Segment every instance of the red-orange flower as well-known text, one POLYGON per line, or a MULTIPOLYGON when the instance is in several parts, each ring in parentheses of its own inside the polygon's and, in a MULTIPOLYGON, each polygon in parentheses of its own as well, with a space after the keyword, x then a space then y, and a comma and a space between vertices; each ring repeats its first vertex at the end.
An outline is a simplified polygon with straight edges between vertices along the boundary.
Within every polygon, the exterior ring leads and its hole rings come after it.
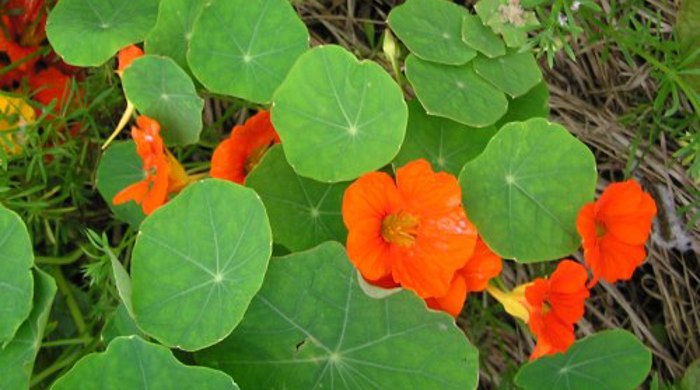
POLYGON ((428 306, 434 309, 444 311, 455 317, 458 316, 464 304, 468 293, 473 292, 480 292, 487 288, 489 280, 499 275, 502 269, 502 260, 498 255, 492 252, 479 236, 473 254, 462 268, 456 272, 453 278, 448 291, 444 296, 426 299, 428 306))
POLYGON ((586 264, 591 268, 593 275, 592 286, 601 278, 610 283, 630 279, 634 271, 644 260, 646 256, 644 245, 650 234, 653 219, 657 212, 654 200, 648 193, 644 192, 639 184, 632 179, 624 182, 611 184, 605 190, 597 201, 586 204, 580 211, 577 221, 577 229, 582 238, 586 264))
POLYGON ((169 194, 178 192, 189 183, 189 178, 180 164, 164 146, 160 133, 160 126, 158 122, 146 116, 139 116, 137 120, 137 126, 132 127, 132 137, 136 144, 138 154, 142 160, 145 177, 144 179, 127 187, 114 196, 112 204, 119 205, 132 200, 141 205, 144 213, 148 215, 167 201, 169 194))
POLYGON ((121 76, 126 68, 136 59, 144 55, 143 50, 139 47, 135 45, 131 45, 124 48, 119 51, 117 56, 118 62, 118 68, 117 73, 121 76))
POLYGON ((455 177, 443 172, 435 173, 428 162, 421 159, 410 163, 396 171, 396 183, 387 173, 375 172, 365 174, 348 187, 344 195, 342 210, 344 222, 348 229, 347 247, 349 258, 367 281, 385 281, 389 278, 424 298, 444 296, 448 291, 454 275, 472 255, 476 242, 476 230, 467 218, 461 204, 461 189, 455 177))
POLYGON ((266 111, 260 111, 250 118, 241 126, 235 126, 230 137, 219 144, 215 150, 212 159, 210 173, 211 177, 224 179, 243 184, 246 176, 259 162, 267 150, 273 145, 281 141, 270 120, 270 114, 266 111))
POLYGON ((570 260, 563 260, 558 265, 556 269, 548 279, 538 278, 529 286, 525 290, 526 305, 529 312, 529 328, 537 338, 537 343, 530 358, 535 359, 541 356, 565 351, 575 342, 574 324, 582 318, 585 308, 585 302, 589 295, 589 291, 586 286, 588 275, 587 270, 580 264, 570 260))

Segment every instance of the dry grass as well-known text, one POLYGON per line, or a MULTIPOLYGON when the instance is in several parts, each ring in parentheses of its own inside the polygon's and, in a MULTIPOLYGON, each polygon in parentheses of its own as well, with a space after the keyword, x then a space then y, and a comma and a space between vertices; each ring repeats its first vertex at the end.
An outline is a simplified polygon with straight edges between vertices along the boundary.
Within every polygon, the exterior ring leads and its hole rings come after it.
MULTIPOLYGON (((631 282, 612 285, 601 283, 595 288, 587 305, 587 314, 578 327, 579 337, 604 329, 621 327, 634 332, 654 352, 654 368, 665 382, 677 380, 689 364, 700 355, 700 261, 697 255, 700 241, 700 227, 696 225, 689 231, 684 230, 685 216, 676 217, 676 210, 694 203, 700 190, 671 155, 677 145, 662 136, 654 145, 646 145, 636 129, 623 127, 618 119, 642 101, 652 101, 656 92, 655 82, 649 75, 649 67, 642 62, 632 65, 625 61, 613 42, 588 44, 585 37, 574 44, 577 60, 573 62, 560 55, 556 60, 554 69, 545 71, 551 94, 552 120, 562 123, 594 151, 600 171, 599 190, 605 187, 609 181, 619 179, 630 161, 633 165, 632 173, 655 195, 660 206, 660 217, 650 244, 648 260, 631 282), (608 56, 603 55, 606 47, 611 50, 608 56)), ((376 49, 371 47, 365 32, 368 25, 375 26, 377 41, 384 28, 386 16, 392 6, 401 2, 393 0, 305 0, 296 2, 297 8, 311 30, 313 44, 332 43, 343 45, 362 57, 383 61, 376 49)), ((507 367, 526 361, 533 342, 526 332, 495 329, 475 340, 482 354, 481 385, 485 387, 498 387, 507 367)), ((663 18, 655 24, 660 31, 670 33, 674 19, 675 4, 660 0, 648 0, 648 8, 658 10, 663 18)), ((535 268, 509 263, 503 275, 504 281, 511 286, 530 280, 536 272, 535 268)), ((459 322, 469 330, 470 318, 461 318, 459 322)), ((609 9, 608 0, 600 0, 603 9, 609 9)), ((486 299, 483 304, 486 308, 494 303, 486 299)), ((641 10, 640 18, 652 18, 641 10)), ((513 325, 513 321, 503 316, 503 321, 513 325)))

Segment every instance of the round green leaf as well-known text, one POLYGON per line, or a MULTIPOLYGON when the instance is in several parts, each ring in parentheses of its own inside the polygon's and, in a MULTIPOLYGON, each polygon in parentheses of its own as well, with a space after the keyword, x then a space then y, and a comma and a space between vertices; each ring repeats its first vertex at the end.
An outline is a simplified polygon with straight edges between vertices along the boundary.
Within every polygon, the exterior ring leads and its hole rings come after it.
POLYGON ((178 361, 168 349, 159 345, 147 342, 136 336, 118 337, 110 342, 105 352, 90 354, 78 361, 70 371, 58 379, 52 387, 52 390, 95 389, 133 390, 148 389, 238 389, 232 378, 222 372, 203 367, 191 366, 186 366, 178 361))
POLYGON ((130 314, 124 303, 120 303, 117 307, 107 318, 101 334, 101 337, 105 344, 109 344, 114 339, 121 336, 126 336, 137 335, 141 337, 145 337, 142 331, 138 327, 135 321, 130 314))
POLYGON ((146 38, 144 46, 146 53, 167 56, 171 58, 184 70, 189 71, 189 65, 187 62, 186 55, 195 22, 208 0, 161 0, 159 10, 157 22, 146 38))
POLYGON ((243 388, 306 389, 476 389, 478 376, 478 352, 468 341, 448 314, 426 310, 425 303, 412 293, 404 291, 379 299, 368 297, 357 283, 358 274, 349 261, 342 246, 338 243, 328 242, 308 251, 273 260, 264 285, 251 306, 243 322, 230 337, 210 349, 197 353, 196 360, 202 364, 221 369, 237 378, 243 388))
POLYGON ((134 202, 130 202, 117 206, 112 203, 114 196, 128 186, 144 179, 145 175, 142 162, 136 151, 136 147, 134 141, 118 141, 112 143, 108 149, 104 152, 98 165, 96 176, 96 184, 98 191, 114 214, 119 219, 128 223, 134 227, 138 227, 145 216, 140 205, 134 202))
POLYGON ((27 229, 20 217, 14 212, 0 205, 0 303, 0 347, 12 339, 20 326, 30 314, 32 308, 33 290, 33 279, 31 269, 34 261, 33 248, 27 229))
POLYGON ((531 118, 539 117, 547 119, 549 115, 549 91, 546 82, 542 81, 525 94, 514 99, 508 98, 508 111, 495 125, 498 129, 509 122, 520 121, 525 121, 531 118))
POLYGON ((204 9, 195 24, 187 57, 190 67, 196 76, 210 91, 233 96, 259 103, 269 102, 276 88, 281 84, 297 57, 307 50, 309 37, 306 27, 287 0, 212 0, 204 9))
POLYGON ((462 24, 462 40, 468 45, 488 57, 492 58, 502 56, 506 54, 505 46, 501 38, 497 35, 488 27, 484 25, 479 17, 475 15, 465 15, 462 24))
POLYGON ((389 75, 376 62, 366 61, 360 62, 348 51, 338 46, 333 45, 314 48, 301 56, 275 94, 272 112, 272 121, 282 140, 285 154, 290 164, 299 175, 325 182, 334 182, 350 180, 388 164, 398 152, 405 134, 407 118, 407 110, 401 90, 389 75))
POLYGON ((141 113, 158 121, 162 129, 161 134, 168 145, 186 145, 196 143, 199 139, 199 135, 202 129, 202 113, 204 105, 203 99, 198 96, 191 78, 171 58, 151 55, 146 55, 135 60, 123 72, 123 87, 127 98, 141 113))
POLYGON ((344 242, 347 232, 342 219, 341 209, 343 194, 349 183, 322 183, 298 176, 286 160, 280 145, 269 150, 261 162, 246 178, 246 186, 253 188, 260 195, 268 213, 275 243, 282 245, 292 251, 298 251, 311 248, 325 241, 332 240, 344 242))
POLYGON ((56 291, 56 285, 52 277, 38 269, 34 269, 34 288, 33 307, 29 316, 16 333, 15 338, 6 345, 0 348, 0 389, 28 389, 36 357, 39 349, 56 291))
POLYGON ((413 87, 418 98, 429 114, 445 117, 472 127, 484 127, 494 123, 505 114, 508 104, 505 95, 500 91, 476 74, 471 63, 460 66, 448 66, 424 61, 413 55, 409 55, 406 60, 406 76, 413 87))
POLYGON ((488 142, 498 130, 492 126, 481 128, 472 128, 444 118, 428 115, 418 101, 414 100, 408 103, 409 115, 406 138, 399 153, 394 161, 400 167, 411 161, 421 158, 428 160, 436 171, 444 171, 457 175, 466 162, 474 158, 482 152, 488 142))
POLYGON ((462 65, 473 59, 476 55, 476 51, 462 41, 462 18, 468 15, 466 8, 445 0, 408 0, 403 4, 392 9, 388 17, 388 24, 395 33, 413 54, 425 60, 451 65, 462 65))
POLYGON ((50 13, 47 20, 46 29, 47 35, 52 47, 67 63, 78 66, 100 66, 112 57, 118 50, 131 44, 142 41, 155 24, 158 12, 159 0, 120 1, 110 0, 60 0, 50 13))
POLYGON ((597 175, 595 160, 590 150, 563 127, 540 118, 536 118, 523 122, 513 122, 505 125, 489 143, 482 154, 465 165, 459 176, 466 210, 469 216, 490 248, 503 257, 523 262, 532 262, 556 259, 568 255, 580 246, 580 240, 575 225, 579 209, 587 202, 593 199, 597 175))
POLYGON ((533 55, 530 51, 520 52, 510 49, 506 55, 495 58, 489 58, 482 56, 477 57, 473 62, 475 72, 502 91, 513 97, 517 97, 526 93, 536 85, 542 81, 542 74, 536 61, 533 55))
POLYGON ((648 374, 652 363, 651 352, 632 334, 623 329, 603 331, 578 341, 571 346, 566 353, 542 357, 523 366, 515 377, 515 383, 525 390, 586 390, 590 389, 623 390, 635 389, 640 386, 648 374))
POLYGON ((251 300, 262 284, 272 247, 271 232, 263 204, 253 190, 223 180, 209 179, 190 185, 170 202, 157 210, 144 221, 134 247, 131 270, 132 284, 132 303, 136 321, 141 329, 164 344, 186 350, 196 350, 216 343, 228 335, 240 321, 251 300))

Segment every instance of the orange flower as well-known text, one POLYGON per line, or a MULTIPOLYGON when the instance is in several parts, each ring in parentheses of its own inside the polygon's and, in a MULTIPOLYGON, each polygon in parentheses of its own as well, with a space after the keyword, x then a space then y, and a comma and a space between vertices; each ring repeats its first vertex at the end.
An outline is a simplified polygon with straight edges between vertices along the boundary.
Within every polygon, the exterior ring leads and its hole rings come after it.
POLYGON ((445 296, 456 271, 462 268, 473 252, 476 244, 476 230, 467 218, 461 204, 461 189, 455 177, 443 172, 435 173, 428 162, 421 159, 410 163, 397 170, 395 183, 387 173, 375 172, 365 174, 348 187, 344 195, 342 210, 344 222, 349 231, 347 242, 348 256, 366 280, 371 282, 380 281, 385 284, 389 278, 424 298, 445 296))
POLYGON ((655 202, 649 194, 644 192, 639 184, 632 179, 624 182, 611 184, 605 190, 597 201, 584 205, 579 214, 577 221, 577 229, 582 238, 586 264, 591 268, 593 275, 591 286, 596 284, 600 278, 612 283, 617 281, 630 279, 634 271, 644 260, 646 256, 644 245, 650 234, 653 219, 657 212, 655 202))
POLYGON ((160 126, 158 122, 146 116, 139 116, 137 120, 137 126, 132 127, 132 137, 136 143, 137 151, 142 160, 145 177, 142 181, 133 184, 120 191, 112 200, 116 206, 132 200, 141 205, 144 213, 148 215, 167 201, 169 194, 178 192, 188 184, 190 180, 181 165, 164 146, 160 133, 160 126))
POLYGON ((265 111, 261 111, 247 120, 243 126, 235 126, 230 137, 219 144, 213 154, 210 172, 211 177, 224 179, 243 184, 246 176, 259 162, 267 150, 273 145, 280 142, 279 137, 272 125, 269 112, 265 111))
POLYGON ((548 279, 538 278, 530 286, 525 289, 525 296, 529 313, 529 328, 537 338, 537 343, 530 358, 535 359, 541 356, 566 351, 575 340, 574 329, 574 324, 582 318, 585 308, 585 302, 589 295, 589 291, 586 286, 588 275, 587 270, 580 264, 570 260, 563 260, 558 265, 556 269, 548 279))
POLYGON ((118 68, 117 73, 121 76, 126 68, 136 59, 144 55, 144 53, 142 49, 135 45, 131 45, 122 49, 118 53, 118 68))
POLYGON ((452 280, 448 293, 441 297, 427 299, 426 301, 429 307, 447 312, 456 318, 459 314, 469 292, 480 292, 487 288, 489 280, 497 276, 502 271, 502 262, 500 257, 491 251, 481 238, 478 237, 473 255, 460 270, 458 270, 452 280))

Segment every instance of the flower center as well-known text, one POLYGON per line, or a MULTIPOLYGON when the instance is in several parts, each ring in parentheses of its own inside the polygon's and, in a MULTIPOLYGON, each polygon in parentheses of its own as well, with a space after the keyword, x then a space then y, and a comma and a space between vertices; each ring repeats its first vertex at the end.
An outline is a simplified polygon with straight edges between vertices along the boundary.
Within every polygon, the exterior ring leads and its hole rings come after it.
POLYGON ((606 232, 605 226, 600 223, 596 223, 596 234, 597 238, 600 238, 604 236, 606 232))
POLYGON ((545 315, 550 312, 552 308, 551 304, 547 301, 546 300, 542 302, 542 307, 541 311, 543 315, 545 315))
POLYGON ((381 229, 381 235, 386 242, 392 243, 402 247, 411 247, 415 242, 415 237, 417 233, 417 229, 419 220, 417 216, 402 212, 388 215, 383 219, 381 229))
POLYGON ((271 145, 263 145, 252 150, 249 156, 246 158, 244 168, 246 175, 252 171, 257 165, 260 161, 267 150, 271 145))

